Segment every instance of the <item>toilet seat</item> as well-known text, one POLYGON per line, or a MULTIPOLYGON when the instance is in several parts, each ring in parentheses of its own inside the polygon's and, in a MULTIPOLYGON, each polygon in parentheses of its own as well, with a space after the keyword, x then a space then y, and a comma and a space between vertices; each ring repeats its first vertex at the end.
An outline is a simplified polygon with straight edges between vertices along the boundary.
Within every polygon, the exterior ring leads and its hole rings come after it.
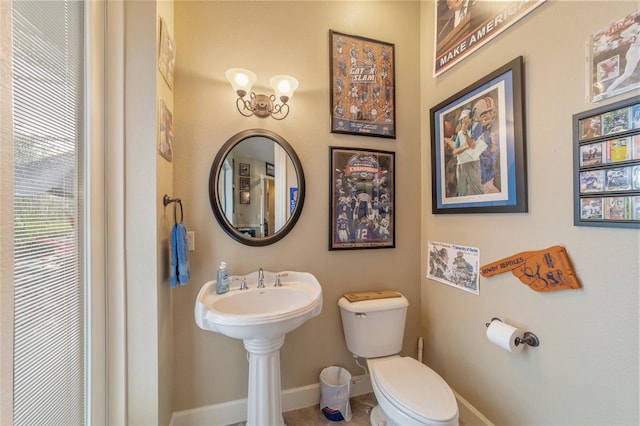
POLYGON ((438 374, 425 365, 410 357, 396 357, 368 360, 372 379, 376 382, 378 388, 385 398, 400 411, 413 418, 420 423, 435 425, 440 424, 457 424, 458 410, 456 399, 448 385, 438 374))

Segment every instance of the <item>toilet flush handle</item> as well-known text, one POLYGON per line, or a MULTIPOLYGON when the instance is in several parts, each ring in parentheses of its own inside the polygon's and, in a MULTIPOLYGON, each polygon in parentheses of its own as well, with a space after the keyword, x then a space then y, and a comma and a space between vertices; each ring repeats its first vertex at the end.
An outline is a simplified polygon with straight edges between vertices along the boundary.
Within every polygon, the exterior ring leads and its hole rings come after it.
POLYGON ((367 316, 366 313, 355 313, 355 317, 358 319, 366 319, 367 316))

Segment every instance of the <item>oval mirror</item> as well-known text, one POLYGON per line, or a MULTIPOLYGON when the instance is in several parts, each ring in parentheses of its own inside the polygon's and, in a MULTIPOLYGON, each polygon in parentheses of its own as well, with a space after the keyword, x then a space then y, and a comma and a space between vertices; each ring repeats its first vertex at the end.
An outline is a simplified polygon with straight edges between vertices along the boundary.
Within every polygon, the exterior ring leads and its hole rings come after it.
POLYGON ((209 194, 211 206, 216 219, 228 235, 241 243, 252 246, 262 246, 274 243, 283 238, 293 228, 302 210, 305 192, 305 181, 301 164, 295 152, 286 140, 274 132, 263 129, 248 129, 237 134, 227 140, 215 157, 211 168, 209 180, 209 194))

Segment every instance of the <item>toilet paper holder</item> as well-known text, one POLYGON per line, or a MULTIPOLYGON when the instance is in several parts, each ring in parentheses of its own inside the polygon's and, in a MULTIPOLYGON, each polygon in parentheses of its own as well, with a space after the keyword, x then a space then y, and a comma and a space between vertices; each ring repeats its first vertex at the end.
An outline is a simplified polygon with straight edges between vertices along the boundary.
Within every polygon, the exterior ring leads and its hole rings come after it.
MULTIPOLYGON (((526 344, 530 346, 535 347, 539 346, 539 340, 537 336, 532 332, 526 331, 522 338, 516 336, 515 342, 516 346, 522 344, 526 344)), ((492 321, 497 320, 502 322, 501 318, 493 317, 489 322, 484 325, 488 328, 492 321)))

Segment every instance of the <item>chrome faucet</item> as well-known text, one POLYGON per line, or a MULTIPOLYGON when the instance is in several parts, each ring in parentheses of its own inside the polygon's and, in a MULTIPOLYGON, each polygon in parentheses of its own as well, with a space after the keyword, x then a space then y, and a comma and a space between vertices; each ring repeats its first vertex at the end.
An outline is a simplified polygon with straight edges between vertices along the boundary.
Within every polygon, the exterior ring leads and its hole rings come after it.
POLYGON ((264 272, 262 268, 260 268, 258 274, 258 283, 257 288, 264 288, 264 272))

